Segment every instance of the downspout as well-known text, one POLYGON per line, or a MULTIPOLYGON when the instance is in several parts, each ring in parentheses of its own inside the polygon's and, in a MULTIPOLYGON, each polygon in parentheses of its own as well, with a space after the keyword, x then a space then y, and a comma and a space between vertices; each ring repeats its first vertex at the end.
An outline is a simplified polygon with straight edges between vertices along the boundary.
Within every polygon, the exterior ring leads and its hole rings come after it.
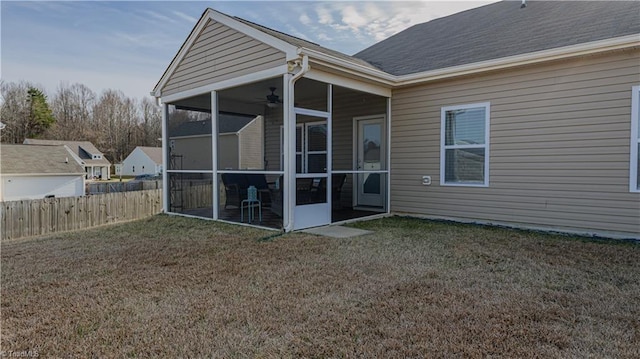
MULTIPOLYGON (((288 93, 287 106, 284 118, 293 119, 295 125, 295 113, 294 109, 295 93, 294 86, 295 82, 307 73, 310 69, 309 63, 307 55, 300 53, 302 56, 302 61, 296 60, 294 65, 300 65, 300 70, 289 79, 288 88, 289 89, 288 93)), ((290 210, 294 208, 292 199, 295 197, 295 183, 289 183, 286 189, 287 191, 287 197, 286 209, 288 213, 287 217, 287 223, 283 225, 285 233, 293 230, 294 226, 294 211, 290 210)), ((293 141, 288 141, 289 145, 287 149, 289 166, 287 166, 290 172, 293 167, 294 177, 295 179, 295 155, 291 157, 292 149, 293 147, 295 150, 295 140, 293 141)), ((290 122, 289 124, 287 134, 289 140, 291 136, 290 127, 291 129, 290 122)), ((289 173, 285 174, 290 177, 289 173)), ((293 133, 295 134, 295 129, 293 133)))

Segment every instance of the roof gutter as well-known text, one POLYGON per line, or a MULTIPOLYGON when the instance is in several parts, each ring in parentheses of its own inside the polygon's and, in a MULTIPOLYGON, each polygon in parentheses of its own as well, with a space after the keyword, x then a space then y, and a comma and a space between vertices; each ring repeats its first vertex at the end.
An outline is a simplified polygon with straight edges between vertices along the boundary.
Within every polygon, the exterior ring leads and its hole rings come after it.
POLYGON ((313 62, 333 69, 340 70, 347 69, 357 73, 360 77, 380 83, 384 85, 393 86, 397 80, 397 76, 388 73, 378 69, 373 68, 352 62, 347 61, 339 58, 319 51, 301 47, 300 51, 312 57, 313 62))

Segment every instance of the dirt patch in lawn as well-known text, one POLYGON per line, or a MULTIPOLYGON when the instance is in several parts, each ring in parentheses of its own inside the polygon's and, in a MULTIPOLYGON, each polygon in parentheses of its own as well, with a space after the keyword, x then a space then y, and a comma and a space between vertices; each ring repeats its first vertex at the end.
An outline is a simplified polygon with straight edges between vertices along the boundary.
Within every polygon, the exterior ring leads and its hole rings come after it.
POLYGON ((161 215, 142 221, 55 236, 2 243, 1 351, 33 351, 44 357, 375 357, 640 357, 640 246, 633 243, 591 240, 518 231, 399 218, 392 218, 356 224, 375 233, 344 240, 298 233, 271 238, 271 232, 199 220, 161 215))

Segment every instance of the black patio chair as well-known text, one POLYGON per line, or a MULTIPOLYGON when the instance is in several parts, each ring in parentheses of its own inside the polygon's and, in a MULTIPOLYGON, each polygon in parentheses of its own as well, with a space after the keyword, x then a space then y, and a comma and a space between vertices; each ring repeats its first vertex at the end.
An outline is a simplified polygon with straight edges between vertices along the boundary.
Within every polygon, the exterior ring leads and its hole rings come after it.
POLYGON ((230 205, 237 206, 235 207, 240 208, 242 200, 247 199, 247 189, 249 185, 247 178, 245 174, 226 173, 221 175, 225 191, 226 198, 225 203, 225 209, 230 205))

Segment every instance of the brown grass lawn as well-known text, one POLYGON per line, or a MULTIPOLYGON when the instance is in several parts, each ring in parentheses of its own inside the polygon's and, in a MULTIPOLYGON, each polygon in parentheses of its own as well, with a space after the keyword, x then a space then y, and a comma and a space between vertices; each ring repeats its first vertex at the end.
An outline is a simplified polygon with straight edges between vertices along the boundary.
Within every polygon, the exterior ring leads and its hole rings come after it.
POLYGON ((358 223, 357 227, 373 230, 375 234, 349 239, 334 239, 298 233, 266 239, 274 233, 199 220, 159 215, 148 220, 61 235, 2 243, 1 250, 1 349, 5 352, 36 351, 41 358, 164 357, 265 357, 366 357, 416 358, 429 357, 640 357, 640 245, 635 243, 585 239, 483 227, 394 218, 358 223))

